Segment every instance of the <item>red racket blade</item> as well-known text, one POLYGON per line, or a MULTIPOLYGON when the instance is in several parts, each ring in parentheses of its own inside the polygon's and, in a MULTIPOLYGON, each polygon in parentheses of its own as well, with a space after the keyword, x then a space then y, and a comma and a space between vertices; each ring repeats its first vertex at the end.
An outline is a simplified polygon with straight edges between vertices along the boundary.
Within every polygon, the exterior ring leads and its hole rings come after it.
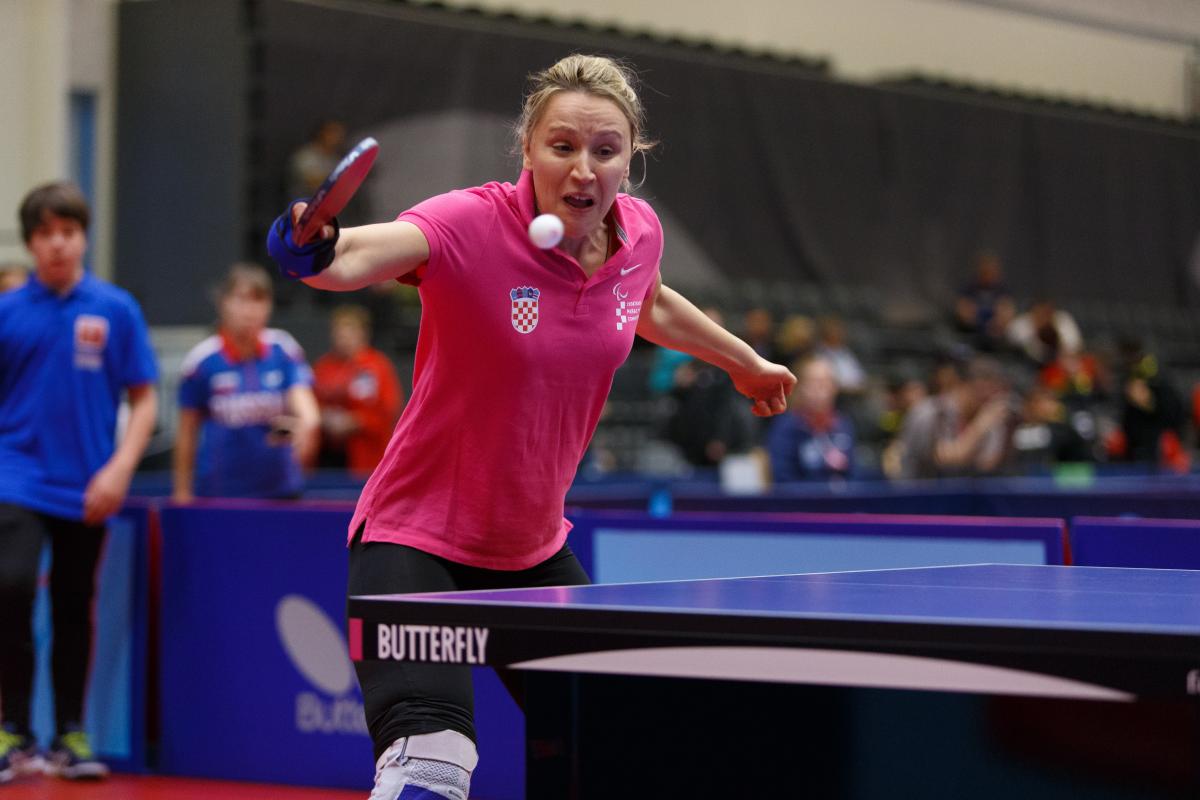
POLYGON ((316 191, 295 226, 293 240, 298 245, 303 246, 318 237, 320 229, 344 208, 361 184, 371 169, 379 150, 378 142, 372 137, 367 137, 358 143, 339 163, 316 191))

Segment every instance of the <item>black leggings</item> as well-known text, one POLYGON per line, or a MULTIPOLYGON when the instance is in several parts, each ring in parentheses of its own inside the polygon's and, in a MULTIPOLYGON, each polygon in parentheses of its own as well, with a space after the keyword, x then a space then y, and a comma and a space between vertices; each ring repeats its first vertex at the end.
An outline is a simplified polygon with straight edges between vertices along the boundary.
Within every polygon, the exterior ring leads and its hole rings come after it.
MULTIPOLYGON (((450 729, 475 739, 471 668, 389 661, 362 661, 354 663, 363 694, 367 723, 373 741, 376 761, 397 738, 450 729)), ((559 552, 532 568, 516 571, 497 571, 466 566, 402 545, 380 542, 361 543, 357 535, 350 546, 348 595, 362 595, 574 585, 591 583, 577 559, 565 544, 559 552)), ((519 705, 522 701, 518 679, 506 670, 496 670, 519 705)))
POLYGON ((34 660, 32 613, 37 590, 39 561, 43 544, 48 536, 52 552, 50 580, 53 632, 52 672, 55 697, 55 715, 59 733, 67 726, 82 723, 84 694, 92 647, 91 608, 94 593, 96 568, 104 540, 105 528, 34 512, 19 506, 0 502, 0 714, 5 722, 10 722, 22 730, 29 730, 34 660))

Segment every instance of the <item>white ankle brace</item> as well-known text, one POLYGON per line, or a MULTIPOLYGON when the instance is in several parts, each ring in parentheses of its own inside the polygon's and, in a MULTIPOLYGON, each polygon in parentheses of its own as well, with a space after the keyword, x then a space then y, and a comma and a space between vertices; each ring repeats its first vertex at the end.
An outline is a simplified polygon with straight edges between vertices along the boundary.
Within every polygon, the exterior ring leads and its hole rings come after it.
POLYGON ((463 734, 448 729, 434 733, 423 734, 397 739, 381 756, 376 765, 378 770, 387 762, 400 758, 417 758, 447 762, 458 766, 469 772, 473 771, 479 761, 475 743, 463 734))
POLYGON ((477 764, 478 756, 474 743, 467 737, 454 731, 447 730, 397 739, 385 752, 376 763, 375 786, 370 798, 393 800, 398 797, 424 797, 424 793, 413 792, 417 788, 427 790, 432 796, 449 800, 466 800, 469 792, 470 774, 477 764))

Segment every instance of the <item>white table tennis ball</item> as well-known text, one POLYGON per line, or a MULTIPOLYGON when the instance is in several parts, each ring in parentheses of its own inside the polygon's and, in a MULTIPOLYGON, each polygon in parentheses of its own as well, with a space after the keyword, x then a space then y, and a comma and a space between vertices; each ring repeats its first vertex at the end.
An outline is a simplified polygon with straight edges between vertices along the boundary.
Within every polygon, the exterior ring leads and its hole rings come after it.
POLYGON ((542 249, 554 248, 562 239, 564 232, 563 222, 557 216, 548 213, 540 215, 533 219, 528 228, 529 237, 535 246, 542 249))

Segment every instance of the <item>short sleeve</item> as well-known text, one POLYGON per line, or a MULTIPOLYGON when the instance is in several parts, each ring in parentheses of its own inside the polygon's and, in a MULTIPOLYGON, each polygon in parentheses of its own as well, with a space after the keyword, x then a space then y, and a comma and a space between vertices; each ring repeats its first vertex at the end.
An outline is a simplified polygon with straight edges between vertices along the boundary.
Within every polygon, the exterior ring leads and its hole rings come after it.
POLYGON ((130 297, 123 307, 125 317, 123 346, 120 355, 121 361, 119 378, 123 386, 127 387, 143 385, 155 382, 158 377, 158 365, 150 340, 149 332, 139 305, 130 297))
POLYGON ((206 410, 209 403, 209 385, 204 372, 196 365, 190 365, 186 358, 179 384, 178 398, 180 407, 195 410, 206 410))
POLYGON ((402 213, 397 219, 416 225, 425 236, 429 246, 430 256, 424 277, 432 279, 440 272, 447 271, 458 265, 473 263, 485 249, 497 220, 495 200, 492 195, 501 196, 500 184, 489 184, 475 189, 458 190, 433 197, 402 213))
POLYGON ((296 386, 312 386, 314 380, 312 371, 302 347, 290 334, 281 330, 271 330, 272 342, 279 347, 283 355, 282 363, 284 375, 283 388, 287 389, 296 386))
POLYGON ((637 230, 637 252, 634 257, 641 262, 652 267, 651 274, 655 277, 648 282, 642 297, 642 302, 647 302, 657 286, 657 277, 660 272, 665 248, 665 238, 661 222, 652 206, 644 200, 625 195, 619 195, 618 199, 625 224, 632 230, 637 230))

